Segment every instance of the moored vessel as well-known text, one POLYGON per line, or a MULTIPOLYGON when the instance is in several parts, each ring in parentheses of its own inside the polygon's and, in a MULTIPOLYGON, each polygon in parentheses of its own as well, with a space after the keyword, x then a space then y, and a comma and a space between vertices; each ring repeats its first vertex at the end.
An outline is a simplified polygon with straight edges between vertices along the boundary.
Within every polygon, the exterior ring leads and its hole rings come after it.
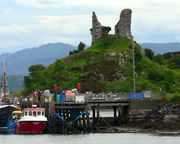
POLYGON ((13 111, 12 114, 12 118, 8 121, 7 125, 8 131, 7 130, 8 134, 13 134, 14 133, 15 127, 17 121, 20 117, 22 114, 21 110, 19 109, 17 109, 13 111))
POLYGON ((21 110, 17 107, 13 105, 1 105, 0 108, 0 133, 13 133, 15 124, 16 123, 16 119, 17 118, 13 117, 13 112, 15 111, 19 111, 21 110))
POLYGON ((45 108, 33 107, 31 108, 26 108, 23 110, 23 114, 22 116, 17 122, 15 126, 15 133, 18 134, 40 134, 44 133, 46 128, 47 118, 45 116, 45 108))

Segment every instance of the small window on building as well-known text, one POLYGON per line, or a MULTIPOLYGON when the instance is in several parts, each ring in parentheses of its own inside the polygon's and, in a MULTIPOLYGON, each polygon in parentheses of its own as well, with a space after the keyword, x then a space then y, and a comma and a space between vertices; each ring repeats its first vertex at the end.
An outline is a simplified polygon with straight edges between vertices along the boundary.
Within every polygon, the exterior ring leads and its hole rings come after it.
POLYGON ((27 116, 27 111, 26 112, 25 110, 24 115, 27 116))
POLYGON ((45 114, 45 112, 43 110, 42 113, 43 117, 45 114))

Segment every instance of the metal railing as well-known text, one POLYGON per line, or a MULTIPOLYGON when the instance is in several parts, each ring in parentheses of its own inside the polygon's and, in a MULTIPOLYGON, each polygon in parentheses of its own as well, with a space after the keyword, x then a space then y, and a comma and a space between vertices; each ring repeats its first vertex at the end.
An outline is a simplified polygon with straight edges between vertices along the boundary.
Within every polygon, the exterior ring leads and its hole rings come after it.
MULTIPOLYGON (((89 92, 85 93, 82 93, 79 95, 84 96, 85 100, 85 102, 94 102, 92 101, 97 102, 97 101, 102 102, 115 101, 132 100, 145 99, 154 100, 158 100, 162 99, 163 93, 157 92, 152 92, 148 93, 144 92, 143 94, 145 95, 141 98, 137 97, 132 98, 129 96, 133 94, 131 93, 124 93, 120 92, 116 93, 107 93, 101 92, 103 93, 96 93, 89 92)), ((34 100, 33 101, 33 102, 32 101, 32 99, 31 98, 21 98, 21 102, 31 102, 33 103, 34 102, 39 102, 34 100)), ((52 101, 49 100, 48 102, 46 101, 40 101, 43 103, 48 103, 52 101)))
POLYGON ((104 101, 102 102, 112 101, 127 100, 128 100, 128 93, 87 93, 89 94, 85 94, 85 100, 86 102, 97 101, 104 101))
MULTIPOLYGON (((131 93, 119 93, 121 92, 117 93, 93 93, 89 92, 91 93, 86 93, 85 96, 85 100, 86 102, 99 101, 105 101, 103 102, 109 101, 113 101, 128 100, 146 99, 149 100, 147 99, 152 100, 158 100, 162 99, 163 93, 157 92, 142 92, 142 96, 143 95, 140 99, 139 97, 135 95, 135 96, 136 97, 132 98, 129 96, 133 94, 131 93)), ((140 93, 134 93, 138 95, 140 93)))

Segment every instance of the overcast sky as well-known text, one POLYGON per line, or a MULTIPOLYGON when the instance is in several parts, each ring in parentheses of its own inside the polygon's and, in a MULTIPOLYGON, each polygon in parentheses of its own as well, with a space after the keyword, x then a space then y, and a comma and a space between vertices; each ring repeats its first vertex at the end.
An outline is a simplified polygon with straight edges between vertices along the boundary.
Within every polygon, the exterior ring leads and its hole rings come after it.
POLYGON ((98 18, 102 25, 111 27, 112 29, 111 33, 114 33, 114 26, 118 21, 121 10, 127 8, 132 8, 132 32, 135 39, 138 43, 147 42, 180 42, 180 1, 176 0, 0 0, 0 53, 5 52, 14 52, 25 48, 36 47, 46 43, 61 42, 77 45, 81 41, 85 42, 89 46, 91 42, 91 37, 89 29, 91 28, 91 23, 92 11, 95 11, 98 18))

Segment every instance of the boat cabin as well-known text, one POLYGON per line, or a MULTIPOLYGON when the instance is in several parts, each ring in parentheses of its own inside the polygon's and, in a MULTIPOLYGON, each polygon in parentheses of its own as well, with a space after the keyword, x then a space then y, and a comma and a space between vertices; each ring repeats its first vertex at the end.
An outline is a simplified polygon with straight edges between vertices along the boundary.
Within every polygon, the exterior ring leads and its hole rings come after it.
POLYGON ((33 117, 41 116, 45 116, 45 108, 25 108, 23 111, 23 116, 35 116, 33 117))
POLYGON ((22 111, 20 110, 16 110, 12 112, 12 116, 14 117, 18 117, 22 116, 22 111))

